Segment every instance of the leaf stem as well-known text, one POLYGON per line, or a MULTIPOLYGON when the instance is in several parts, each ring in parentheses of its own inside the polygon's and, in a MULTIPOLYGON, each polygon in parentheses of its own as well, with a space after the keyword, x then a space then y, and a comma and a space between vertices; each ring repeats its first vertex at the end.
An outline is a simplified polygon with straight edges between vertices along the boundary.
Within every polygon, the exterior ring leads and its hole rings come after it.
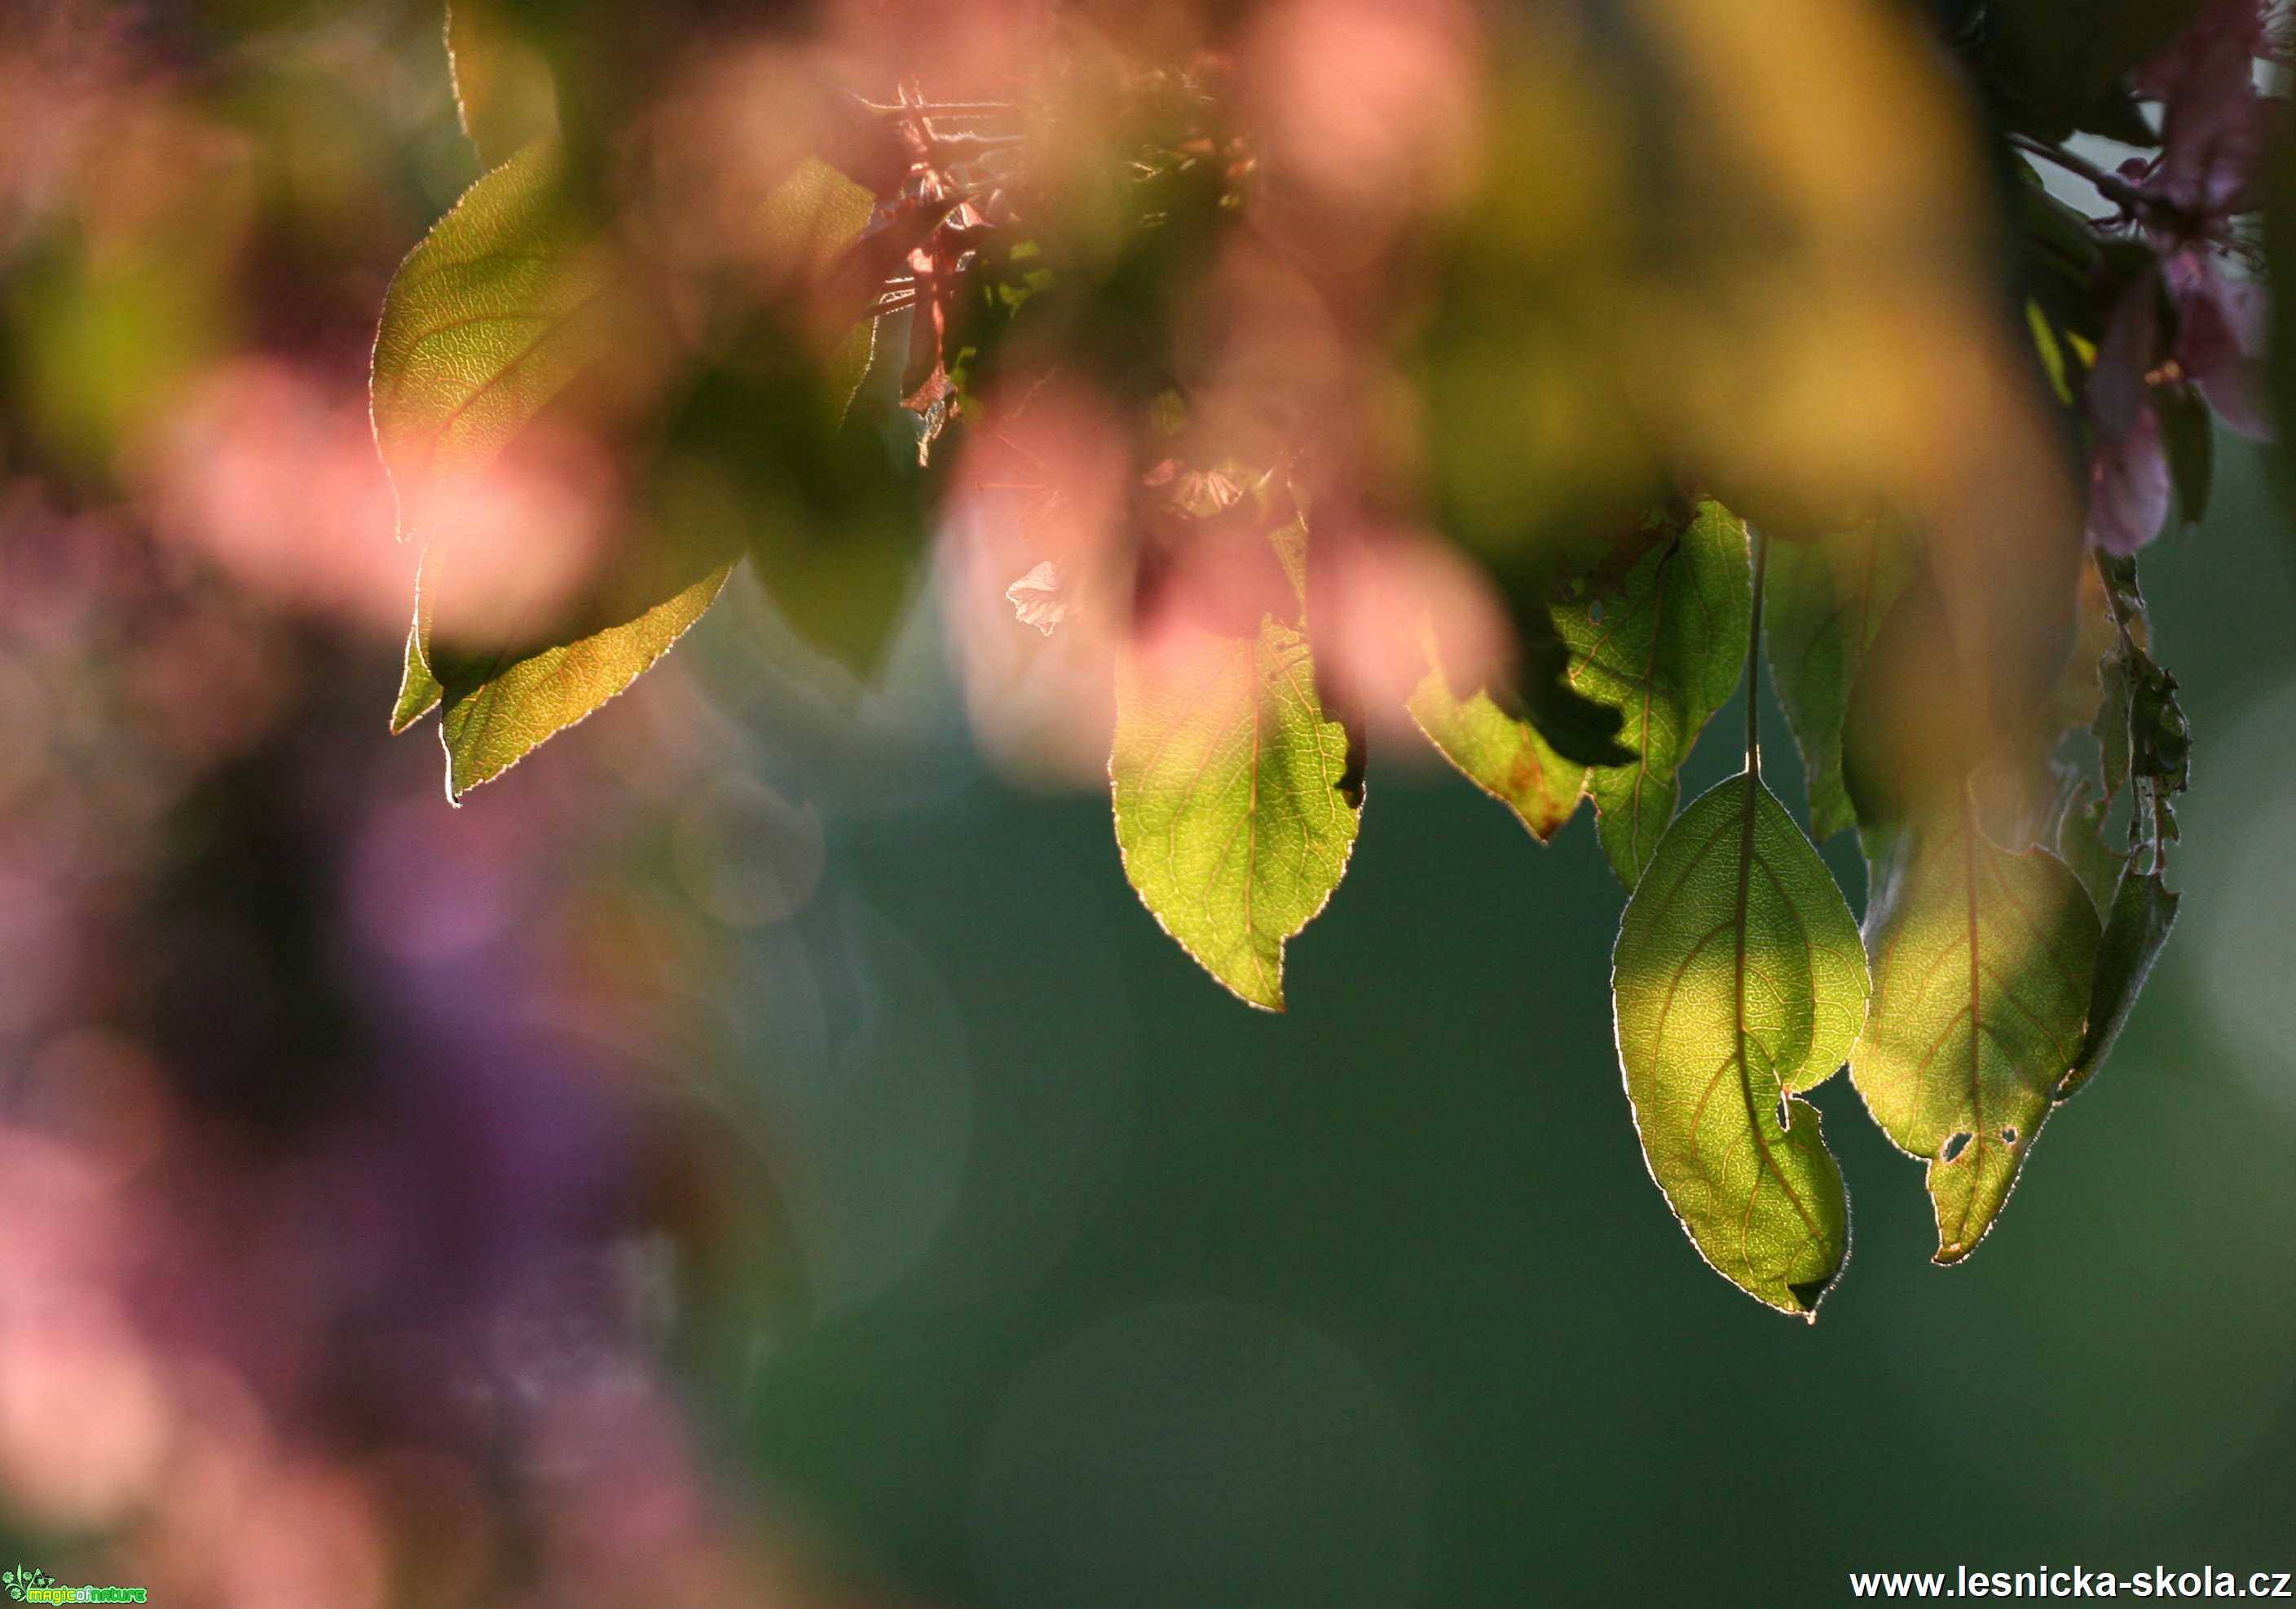
POLYGON ((1759 781, 1760 762, 1759 715, 1762 620, 1767 554, 1767 541, 1759 529, 1748 526, 1752 553, 1751 608, 1746 674, 1746 771, 1759 781))
POLYGON ((2080 157, 2029 135, 2013 133, 2008 136, 2010 144, 2028 154, 2050 162, 2087 182, 2101 196, 2119 205, 2129 215, 2148 215, 2187 230, 2194 220, 2189 213, 2163 196, 2107 171, 2080 157))

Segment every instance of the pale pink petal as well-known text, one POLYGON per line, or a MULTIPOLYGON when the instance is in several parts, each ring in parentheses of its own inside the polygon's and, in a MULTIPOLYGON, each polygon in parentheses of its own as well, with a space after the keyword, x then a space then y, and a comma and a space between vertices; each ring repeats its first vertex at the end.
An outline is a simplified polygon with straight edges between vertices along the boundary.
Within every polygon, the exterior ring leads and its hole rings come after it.
POLYGON ((2253 439, 2272 439, 2276 433, 2267 398, 2264 350, 2267 337, 2267 303, 2266 289, 2253 281, 2227 279, 2198 254, 2188 252, 2170 262, 2170 282, 2177 292, 2179 319, 2177 355, 2180 365, 2198 384, 2209 404, 2227 426, 2253 439))
POLYGON ((1046 636, 1067 620, 1075 605, 1071 589, 1058 565, 1050 560, 1041 561, 1005 589, 1004 596, 1014 607, 1016 617, 1022 624, 1033 626, 1046 636))
POLYGON ((2139 414, 2133 427, 2126 434, 2101 440, 2091 457, 2087 535, 2091 545, 2118 555, 2129 556, 2156 538, 2167 521, 2171 494, 2171 476, 2157 414, 2148 406, 2139 414))
POLYGON ((2236 78, 2186 94, 2169 103, 2163 130, 2163 152, 2156 178, 2157 185, 2177 205, 2211 219, 2245 209, 2245 200, 2260 162, 2270 127, 2269 106, 2248 81, 2243 62, 2236 78))
POLYGON ((1449 544, 1412 529, 1341 529, 1320 530, 1312 560, 1322 572, 1315 589, 1314 637, 1319 682, 1364 712, 1374 740, 1386 752, 1423 759, 1434 751, 1416 737, 1405 705, 1429 669, 1429 640, 1439 644, 1446 677, 1462 697, 1482 686, 1504 685, 1512 668, 1513 638, 1502 607, 1485 573, 1449 544))
POLYGON ((2165 52, 2134 75, 2135 86, 2140 94, 2166 101, 2226 81, 2228 73, 2235 69, 2245 78, 2248 64, 2265 45, 2267 6, 2262 0, 2210 0, 2165 52))
POLYGON ((2090 415, 2101 435, 2109 439, 2123 436, 2135 427, 2138 415, 2148 407, 2146 375, 2152 367, 2158 329, 2156 286, 2150 274, 2145 274, 2124 291, 2111 312, 2087 385, 2087 398, 2090 415))
POLYGON ((1008 775, 1023 781, 1104 785, 1112 712, 1111 687, 1131 583, 1128 497, 1133 472, 1130 447, 1121 422, 1104 398, 1086 387, 1055 382, 992 398, 985 416, 998 423, 965 440, 939 538, 936 571, 951 642, 962 669, 968 712, 983 747, 1008 775))

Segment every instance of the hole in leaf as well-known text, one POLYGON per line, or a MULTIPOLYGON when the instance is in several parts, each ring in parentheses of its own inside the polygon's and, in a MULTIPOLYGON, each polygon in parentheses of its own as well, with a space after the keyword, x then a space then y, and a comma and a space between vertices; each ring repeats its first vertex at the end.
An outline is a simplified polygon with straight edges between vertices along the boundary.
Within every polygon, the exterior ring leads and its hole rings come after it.
POLYGON ((1588 618, 1592 623, 1600 624, 1603 618, 1603 604, 1598 600, 1588 603, 1588 618))
POLYGON ((2000 1137, 2005 1145, 2014 1145, 2018 1139, 2018 1130, 2013 1126, 2005 1126, 2000 1131, 2000 1137))
POLYGON ((1960 1131, 1950 1136, 1942 1147, 1940 1153, 1940 1162, 1949 1165, 1956 1160, 1973 1136, 1968 1131, 1960 1131))
POLYGON ((1775 1108, 1775 1118, 1782 1132, 1789 1129, 1789 1105, 1788 1097, 1782 1093, 1777 1101, 1775 1108))

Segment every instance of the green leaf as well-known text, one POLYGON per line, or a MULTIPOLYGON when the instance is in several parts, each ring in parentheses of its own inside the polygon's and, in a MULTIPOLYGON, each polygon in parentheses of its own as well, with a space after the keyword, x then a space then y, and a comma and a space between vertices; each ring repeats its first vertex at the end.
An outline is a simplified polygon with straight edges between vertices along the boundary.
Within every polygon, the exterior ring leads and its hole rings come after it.
POLYGON ((900 405, 911 312, 880 319, 865 316, 894 264, 883 259, 890 231, 863 239, 875 201, 871 193, 831 164, 808 157, 777 183, 760 209, 777 280, 806 288, 806 300, 855 321, 824 358, 794 334, 782 306, 770 302, 734 346, 685 396, 668 433, 670 455, 709 472, 681 477, 679 528, 709 521, 712 504, 730 504, 736 525, 746 517, 750 571, 783 621, 811 646, 864 675, 876 668, 912 592, 930 519, 930 487, 919 464, 914 414, 900 405))
POLYGON ((1431 669, 1407 702, 1407 712, 1439 753, 1480 789, 1508 807, 1537 840, 1548 842, 1577 810, 1588 768, 1561 757, 1529 721, 1510 717, 1482 690, 1462 701, 1455 697, 1431 635, 1427 642, 1431 669))
POLYGON ((1117 836, 1128 879, 1165 930, 1219 981, 1252 1006, 1281 1011, 1283 945, 1321 911, 1343 874, 1357 836, 1362 795, 1351 783, 1349 735, 1318 702, 1308 638, 1266 615, 1256 637, 1230 637, 1201 633, 1153 656, 1131 655, 1119 669, 1115 738, 1110 765, 1117 836))
POLYGON ((1775 797, 1751 771, 1724 782, 1695 800, 1665 834, 1627 907, 1614 955, 1613 988, 1617 1042, 1645 1160, 1675 1213, 1707 1262, 1752 1296, 1782 1311, 1811 1317, 1848 1255, 1849 1205, 1838 1167, 1824 1145, 1818 1110, 1793 1096, 1828 1079, 1849 1055, 1864 1020, 1870 981, 1856 921, 1816 852, 1775 797))
MULTIPOLYGON (((876 201, 871 191, 819 157, 808 156, 775 183, 764 198, 761 208, 764 231, 772 239, 774 263, 783 275, 800 274, 816 278, 829 275, 866 227, 876 201)), ((863 288, 873 299, 877 285, 863 288)), ((850 387, 841 395, 849 398, 850 387)))
POLYGON ((2110 800, 2100 797, 2085 779, 2077 784, 2060 817, 2055 834, 2055 847, 2059 856, 2073 872, 2101 912, 2111 907, 2120 875, 2130 858, 2125 851, 2113 850, 2104 838, 2112 807, 2110 800))
POLYGON ((521 37, 494 0, 451 0, 447 9, 446 38, 451 78, 460 124, 485 164, 496 166, 532 142, 554 135, 557 126, 556 97, 549 64, 542 53, 521 37))
POLYGON ((2210 413, 2194 386, 2154 387, 2152 397, 2160 422, 2181 521, 2188 527, 2201 522, 2208 510, 2213 474, 2213 425, 2210 413))
POLYGON ((2066 864, 2041 849, 2012 854, 1987 837, 1966 795, 1959 809, 1908 827, 1899 837, 1868 911, 1865 932, 1874 960, 1874 992, 1865 1033, 1851 1058, 1852 1080, 1877 1123, 1898 1147, 1925 1162, 1939 1235, 1938 1264, 1956 1263, 1975 1250, 2005 1203, 2060 1082, 2080 1055, 2099 944, 2099 920, 2088 896, 2066 864))
POLYGON ((2173 927, 2181 895, 2168 890, 2161 872, 2138 873, 2133 864, 2123 870, 2106 915, 2097 956, 2086 1029, 2078 1056, 2054 1093, 2058 1102, 2070 1097, 2091 1079, 2112 1050, 2173 927))
POLYGON ((1912 578, 1915 564, 1908 546, 1894 529, 1877 523, 1847 532, 1800 542, 1777 541, 1771 544, 1765 609, 1765 649, 1778 695, 1806 763, 1812 835, 1819 842, 1854 825, 1857 817, 1842 776, 1842 731, 1857 669, 1895 600, 1912 578))
MULTIPOLYGON (((726 471, 758 460, 757 439, 830 439, 868 361, 868 324, 859 323, 823 377, 807 368, 784 389, 792 398, 769 419, 751 415, 722 431, 720 461, 707 460, 685 432, 709 383, 689 384, 665 438, 674 450, 644 481, 644 501, 613 533, 606 553, 563 600, 526 618, 474 620, 467 598, 446 631, 439 604, 455 602, 464 544, 485 538, 443 521, 450 499, 514 450, 545 413, 573 416, 599 405, 605 435, 635 435, 632 421, 660 409, 669 378, 660 359, 676 348, 665 319, 565 185, 556 142, 540 142, 480 179, 405 261, 387 296, 374 354, 372 392, 377 439, 398 499, 400 536, 423 542, 422 572, 392 730, 440 706, 451 798, 500 774, 551 735, 586 718, 644 673, 707 608, 761 523, 795 542, 802 492, 770 498, 726 471)), ((767 198, 766 208, 791 275, 821 275, 866 221, 867 193, 821 161, 801 162, 767 198)))
POLYGON ((401 538, 425 537, 439 499, 496 461, 567 388, 604 358, 636 316, 611 256, 591 248, 592 232, 565 197, 555 143, 533 144, 478 181, 403 261, 386 295, 373 358, 371 386, 375 435, 398 499, 401 538))
POLYGON ((1635 754, 1617 740, 1623 718, 1617 709, 1592 701, 1573 685, 1574 659, 1558 627, 1554 607, 1570 597, 1573 587, 1590 585, 1590 577, 1559 585, 1549 565, 1519 562, 1491 567, 1515 634, 1518 669, 1508 683, 1484 688, 1503 714, 1525 721, 1560 758, 1580 768, 1630 763, 1635 754))
POLYGON ((1623 719, 1618 710, 1585 697, 1567 680, 1570 660, 1566 649, 1554 655, 1555 671, 1548 675, 1534 658, 1526 666, 1538 673, 1525 683, 1521 700, 1524 718, 1559 756, 1579 767, 1631 764, 1634 752, 1615 741, 1623 719))
POLYGON ((2060 836, 2073 845, 2075 866, 2104 916, 2086 1029, 2079 1056, 2058 1087, 2056 1099, 2067 1099, 2090 1080, 2109 1054, 2172 929, 2181 897, 2166 887, 2164 870, 2168 846, 2179 837, 2172 801, 2189 784, 2190 736, 2173 677, 2160 668, 2143 644, 2147 635, 2144 605, 2134 560, 2098 554, 2095 567, 2117 641, 2102 665, 2103 694, 2092 728, 2099 737, 2109 788, 2132 785, 2128 850, 2115 850, 2103 840, 2111 801, 2069 813, 2060 836))
POLYGON ((537 417, 613 357, 617 346, 658 327, 562 191, 556 145, 537 143, 480 180, 409 256, 390 285, 378 332, 371 382, 376 437, 398 498, 401 538, 424 541, 422 572, 392 727, 397 732, 440 705, 450 799, 500 774, 549 736, 592 713, 645 670, 713 600, 727 576, 726 554, 678 542, 658 531, 625 532, 620 550, 562 615, 485 623, 482 641, 434 642, 438 599, 453 592, 457 542, 435 528, 444 502, 512 450, 537 417))
POLYGON ((2128 782, 2133 756, 2130 712, 2131 698, 2130 668, 2124 659, 2116 655, 2102 661, 2099 671, 2101 694, 2097 711, 2091 730, 2098 741, 2105 803, 2117 797, 2128 782))
POLYGON ((1587 786, 1596 805, 1598 835, 1614 870, 1629 891, 1636 886, 1675 812, 1679 795, 1677 769, 1714 711, 1730 696, 1742 671, 1751 622, 1748 533, 1744 523, 1711 500, 1700 503, 1677 540, 1657 546, 1633 566, 1614 595, 1584 596, 1555 610, 1557 625, 1571 653, 1569 681, 1577 692, 1623 716, 1619 739, 1636 757, 1627 764, 1593 768, 1587 786))
POLYGON ((447 661, 441 736, 448 759, 447 790, 451 800, 500 775, 552 735, 585 719, 633 682, 710 607, 731 573, 731 565, 721 563, 625 623, 531 653, 505 653, 486 661, 447 661))
POLYGON ((429 612, 422 575, 428 565, 418 565, 416 610, 403 649, 401 685, 390 719, 389 731, 394 736, 402 733, 440 704, 446 691, 430 667, 428 651, 429 612))

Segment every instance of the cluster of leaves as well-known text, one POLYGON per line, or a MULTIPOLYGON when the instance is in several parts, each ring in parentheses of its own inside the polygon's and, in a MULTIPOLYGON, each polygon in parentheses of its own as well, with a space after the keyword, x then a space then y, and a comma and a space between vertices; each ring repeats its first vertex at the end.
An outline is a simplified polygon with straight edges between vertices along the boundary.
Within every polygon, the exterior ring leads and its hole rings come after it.
MULTIPOLYGON (((1845 1066, 1874 1121, 1927 1170, 1943 1264, 1968 1256, 1998 1216, 2043 1123, 2102 1063, 2176 916, 2164 874, 2189 747, 2173 679, 2156 664, 2131 551, 2167 513, 2122 486, 2160 443, 2187 520, 2206 498, 2210 405, 2227 416, 2241 342, 2199 339, 2236 296, 2214 272, 2239 195, 2176 188, 2196 102, 2169 91, 2169 150, 2099 187, 2121 210, 2090 219, 2044 193, 2028 155, 2081 168, 2057 144, 2079 128, 2161 149, 2136 95, 2143 68, 2207 21, 2117 3, 2105 25, 1967 2, 1939 19, 1988 103, 2020 261, 2014 291, 2035 398, 2053 398, 2065 456, 2089 464, 2088 543, 2039 496, 2001 511, 2043 525, 2011 560, 1969 537, 1958 463, 1915 419, 1854 511, 1826 475, 1842 425, 1769 324, 1782 291, 1816 286, 1809 316, 1844 353, 1905 338, 1913 309, 1961 326, 1948 270, 1891 271, 1868 304, 1841 288, 1867 271, 1863 219, 1833 229, 1825 176, 1751 136, 1721 143, 1711 181, 1658 164, 1652 223, 1559 249, 1521 234, 1518 209, 1462 208, 1413 332, 1435 440, 1415 478, 1502 602, 1513 653, 1490 663, 1415 592, 1394 601, 1414 669, 1392 696, 1436 750, 1545 842, 1591 800, 1599 845, 1628 893, 1612 973, 1620 1062, 1649 1170, 1702 1256, 1770 1307, 1811 1316, 1847 1259, 1848 1195, 1806 1092, 1845 1066), (1686 382, 1659 403, 1587 331, 1642 324, 1781 382, 1764 409, 1686 382), (1494 444, 1492 412, 1533 376, 1579 376, 1565 406, 1606 423, 1599 473, 1494 444), (1754 684, 1766 659, 1805 761, 1808 833, 1764 784, 1754 684), (1683 808, 1680 767, 1742 678, 1750 710, 1743 771, 1683 808), (1855 826, 1870 869, 1862 924, 1812 845, 1855 826), (1692 229, 1709 249, 1693 275, 1669 253, 1692 229), (2039 46, 2081 32, 2079 60, 2039 46)), ((1174 940, 1245 1002, 1283 1008, 1283 952, 1341 882, 1357 838, 1377 685, 1332 644, 1364 638, 1365 534, 1394 501, 1291 382, 1213 395, 1183 357, 1188 308, 1267 209, 1262 160, 1211 63, 1082 74, 1108 116, 1080 155, 1023 102, 934 102, 907 79, 879 101, 792 80, 822 137, 755 200, 758 249, 730 275, 695 275, 601 193, 581 131, 482 103, 504 76, 461 6, 451 36, 468 127, 498 161, 406 259, 388 295, 373 359, 375 431, 423 567, 394 730, 439 709, 453 796, 489 779, 627 686, 708 608, 745 557, 788 620, 820 645, 865 664, 905 594, 923 534, 952 499, 946 434, 995 433, 1055 380, 1079 377, 1116 418, 1118 549, 1063 551, 1012 580, 1013 629, 1114 620, 1110 784, 1125 874, 1174 940), (643 445, 645 472, 617 486, 615 536, 574 585, 507 612, 466 602, 471 491, 571 428, 579 439, 643 445)), ((1768 70, 1700 0, 1646 0, 1651 34, 1718 84, 1768 70)), ((1551 134, 1529 110, 1579 105, 1560 74, 1521 93, 1500 155, 1551 134)), ((1339 308, 1410 250, 1299 271, 1339 308)), ((1897 37, 1800 4, 1816 43, 1849 61, 1897 37)), ((1659 113, 1665 138, 1699 148, 1709 135, 1690 96, 1659 113)), ((1849 94, 1810 115, 1862 116, 1849 94)))

